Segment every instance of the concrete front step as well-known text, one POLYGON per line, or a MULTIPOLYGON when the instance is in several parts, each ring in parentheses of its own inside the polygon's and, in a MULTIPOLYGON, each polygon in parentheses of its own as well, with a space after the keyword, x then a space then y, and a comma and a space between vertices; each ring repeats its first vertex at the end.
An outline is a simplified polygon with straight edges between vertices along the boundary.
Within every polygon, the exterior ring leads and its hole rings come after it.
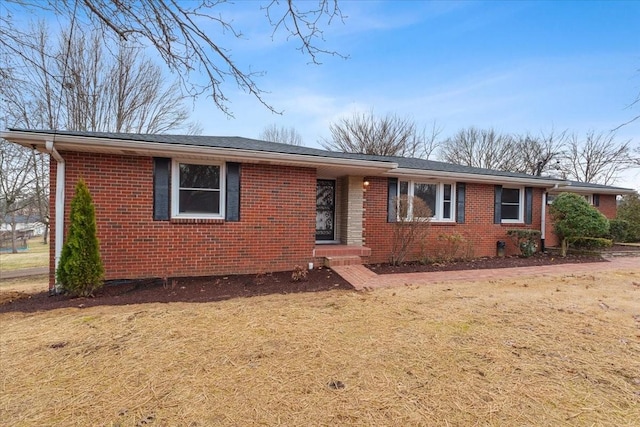
POLYGON ((367 247, 363 246, 353 245, 316 245, 314 249, 313 256, 316 258, 333 257, 354 256, 367 257, 371 255, 371 249, 367 247))
POLYGON ((330 268, 339 266, 358 265, 362 265, 362 260, 360 256, 351 255, 347 256, 329 256, 324 258, 324 266, 330 268))

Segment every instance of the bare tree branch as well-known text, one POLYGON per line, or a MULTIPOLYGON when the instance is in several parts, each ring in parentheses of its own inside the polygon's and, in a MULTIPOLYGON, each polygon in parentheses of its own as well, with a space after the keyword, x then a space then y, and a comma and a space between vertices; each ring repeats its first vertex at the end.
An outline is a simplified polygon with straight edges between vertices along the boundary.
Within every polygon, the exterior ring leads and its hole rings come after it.
MULTIPOLYGON (((317 0, 317 8, 311 8, 304 10, 299 9, 293 0, 287 0, 284 2, 277 0, 272 0, 270 4, 265 8, 269 21, 274 28, 272 37, 282 26, 289 35, 288 38, 294 37, 300 39, 301 45, 298 49, 303 53, 310 56, 313 63, 320 64, 318 57, 321 54, 326 54, 347 59, 347 57, 337 52, 318 48, 317 41, 324 41, 324 34, 321 28, 321 18, 327 18, 327 25, 330 25, 333 19, 339 19, 344 22, 344 18, 336 0, 317 0), (284 8, 284 13, 275 11, 281 3, 286 3, 286 8, 284 8)), ((307 2, 305 6, 314 2, 307 2)))
POLYGON ((514 138, 509 135, 501 135, 493 129, 485 130, 480 130, 470 126, 469 128, 461 130, 454 136, 446 140, 441 144, 439 154, 441 159, 447 162, 469 166, 490 169, 512 171, 519 163, 514 138))
POLYGON ((576 134, 569 135, 567 149, 562 162, 562 170, 565 177, 576 181, 609 185, 614 184, 620 173, 630 167, 630 141, 622 142, 616 142, 614 133, 598 133, 590 130, 583 139, 576 134))
POLYGON ((16 222, 15 218, 19 214, 29 205, 30 198, 33 193, 34 181, 33 168, 31 163, 32 159, 29 150, 6 141, 0 138, 0 222, 9 221, 12 233, 12 252, 16 254, 17 250, 16 222))
POLYGON ((566 130, 557 134, 552 130, 548 133, 541 133, 537 136, 528 134, 517 138, 514 141, 517 163, 512 166, 511 171, 525 173, 537 176, 550 172, 554 160, 558 161, 563 152, 567 137, 566 130))
POLYGON ((421 143, 420 154, 416 157, 420 157, 426 159, 430 159, 434 155, 441 145, 440 136, 443 131, 443 127, 437 124, 437 123, 434 119, 429 130, 425 125, 417 134, 416 137, 421 143))
POLYGON ((9 126, 16 127, 118 132, 161 133, 192 128, 188 121, 189 111, 185 104, 186 97, 181 94, 177 83, 167 85, 160 68, 142 55, 140 49, 123 42, 113 53, 105 50, 99 33, 85 34, 78 30, 70 40, 69 34, 62 34, 57 45, 51 42, 46 28, 41 25, 35 31, 36 47, 24 53, 28 60, 16 61, 17 69, 10 77, 0 80, 5 89, 1 95, 7 104, 7 122, 9 126), (31 63, 38 63, 39 67, 30 67, 31 63))
MULTIPOLYGON (((179 77, 183 90, 190 96, 197 97, 203 95, 211 97, 216 106, 227 115, 233 116, 223 86, 227 80, 235 82, 240 89, 252 95, 269 110, 277 112, 264 98, 265 93, 258 85, 256 79, 264 74, 243 69, 232 58, 228 49, 218 43, 219 34, 229 34, 241 38, 241 33, 232 25, 232 21, 216 12, 226 0, 191 0, 187 2, 176 0, 139 0, 134 2, 118 0, 51 0, 33 3, 22 0, 4 0, 17 10, 48 10, 85 28, 100 29, 108 41, 104 43, 126 41, 142 47, 150 46, 158 53, 169 69, 179 77), (206 76, 206 82, 200 84, 199 77, 206 76)), ((319 54, 340 55, 336 52, 323 48, 323 27, 331 25, 334 19, 344 19, 336 0, 318 0, 314 2, 274 1, 265 7, 267 17, 275 32, 284 32, 299 43, 299 49, 311 58, 311 62, 319 64, 319 54)), ((0 17, 0 53, 5 52, 9 55, 20 55, 24 47, 29 47, 30 39, 21 34, 11 14, 0 17)))
POLYGON ((343 118, 338 123, 330 124, 331 140, 323 140, 322 145, 326 150, 388 156, 402 156, 406 157, 415 156, 421 149, 423 142, 416 131, 416 126, 413 121, 391 114, 381 117, 376 117, 374 112, 360 114, 355 112, 350 118, 343 118))
POLYGON ((304 145, 303 142, 302 136, 298 133, 294 127, 287 128, 283 126, 279 127, 274 124, 273 125, 265 127, 260 134, 259 138, 266 141, 282 143, 287 144, 300 146, 304 145))
MULTIPOLYGON (((636 116, 630 119, 614 128, 611 132, 615 132, 619 130, 621 128, 634 122, 639 119, 640 119, 640 115, 636 115, 636 116)), ((636 95, 635 99, 625 108, 630 109, 631 109, 638 104, 640 104, 640 90, 636 95)), ((638 69, 637 72, 640 72, 640 69, 638 69)))

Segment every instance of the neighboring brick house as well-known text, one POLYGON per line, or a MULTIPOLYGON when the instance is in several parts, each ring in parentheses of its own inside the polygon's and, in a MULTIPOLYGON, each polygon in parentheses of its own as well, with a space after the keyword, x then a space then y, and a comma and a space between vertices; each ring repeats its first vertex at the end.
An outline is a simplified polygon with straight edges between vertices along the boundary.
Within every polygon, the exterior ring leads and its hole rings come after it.
POLYGON ((615 216, 616 196, 634 192, 630 189, 567 182, 562 180, 475 168, 425 160, 341 153, 235 137, 187 136, 10 130, 1 134, 6 140, 51 154, 51 242, 51 283, 52 287, 74 189, 79 177, 86 181, 94 200, 106 280, 253 273, 293 269, 297 265, 362 261, 375 263, 388 261, 391 249, 391 237, 396 217, 393 200, 403 194, 422 198, 433 210, 428 237, 422 248, 426 255, 436 255, 444 235, 461 235, 470 256, 495 256, 497 241, 507 241, 507 254, 516 253, 505 232, 513 227, 542 230, 548 246, 554 240, 545 203, 547 195, 567 190, 583 194, 610 219, 615 216))

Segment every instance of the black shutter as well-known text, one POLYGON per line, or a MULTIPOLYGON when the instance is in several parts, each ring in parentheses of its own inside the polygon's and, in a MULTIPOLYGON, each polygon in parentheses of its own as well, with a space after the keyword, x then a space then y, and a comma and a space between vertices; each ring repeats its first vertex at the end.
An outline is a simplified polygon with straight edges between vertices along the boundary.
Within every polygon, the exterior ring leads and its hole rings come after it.
POLYGON ((387 218, 387 222, 397 222, 396 205, 396 199, 398 195, 398 178, 388 178, 388 195, 387 218))
POLYGON ((532 217, 533 197, 533 188, 531 187, 525 187, 525 224, 532 224, 532 217))
POLYGON ((593 194, 593 206, 598 207, 600 204, 600 195, 598 194, 593 194))
POLYGON ((456 223, 465 223, 465 205, 466 187, 465 183, 456 183, 456 223))
POLYGON ((228 221, 233 221, 235 222, 240 221, 240 163, 226 163, 226 212, 225 219, 228 221))
POLYGON ((154 158, 153 181, 153 219, 165 221, 170 219, 170 182, 171 176, 170 172, 171 162, 171 158, 154 158))
POLYGON ((502 193, 502 186, 498 185, 495 185, 494 192, 494 223, 496 224, 500 224, 501 222, 501 215, 502 193))

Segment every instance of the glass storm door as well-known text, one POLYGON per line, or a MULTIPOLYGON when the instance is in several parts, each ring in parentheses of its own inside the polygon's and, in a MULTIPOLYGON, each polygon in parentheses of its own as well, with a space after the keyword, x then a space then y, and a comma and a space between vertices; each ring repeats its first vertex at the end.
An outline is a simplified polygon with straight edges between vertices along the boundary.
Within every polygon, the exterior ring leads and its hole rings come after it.
POLYGON ((316 217, 316 241, 331 241, 335 239, 335 181, 331 180, 317 180, 317 191, 316 206, 317 210, 316 217))

